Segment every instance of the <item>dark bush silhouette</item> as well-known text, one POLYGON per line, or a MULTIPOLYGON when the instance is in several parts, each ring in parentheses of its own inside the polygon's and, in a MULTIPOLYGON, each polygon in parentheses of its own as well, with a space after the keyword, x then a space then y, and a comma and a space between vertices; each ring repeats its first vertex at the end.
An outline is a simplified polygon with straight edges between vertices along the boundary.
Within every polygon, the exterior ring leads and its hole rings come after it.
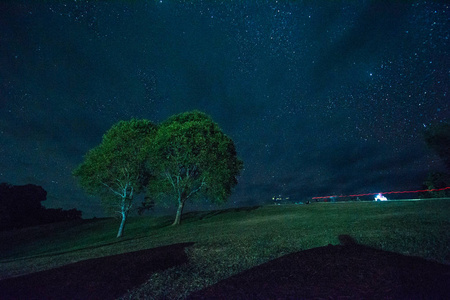
POLYGON ((47 209, 40 203, 46 200, 47 192, 41 187, 36 185, 30 184, 19 186, 12 185, 7 183, 0 183, 0 231, 5 230, 28 227, 37 225, 70 220, 81 219, 82 212, 75 209, 68 210, 56 209, 47 209))

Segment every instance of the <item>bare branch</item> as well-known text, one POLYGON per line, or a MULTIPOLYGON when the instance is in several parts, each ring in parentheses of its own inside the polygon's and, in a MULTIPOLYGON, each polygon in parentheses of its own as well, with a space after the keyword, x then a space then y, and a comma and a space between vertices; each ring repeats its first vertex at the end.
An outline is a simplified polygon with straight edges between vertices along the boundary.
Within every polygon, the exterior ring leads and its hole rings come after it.
POLYGON ((121 194, 115 190, 105 183, 102 182, 102 184, 106 186, 108 188, 115 194, 119 196, 122 196, 122 194, 121 194))
POLYGON ((194 190, 193 190, 186 196, 185 200, 186 200, 194 194, 199 191, 200 191, 203 186, 204 185, 206 184, 205 179, 204 177, 202 180, 202 182, 198 188, 194 190))

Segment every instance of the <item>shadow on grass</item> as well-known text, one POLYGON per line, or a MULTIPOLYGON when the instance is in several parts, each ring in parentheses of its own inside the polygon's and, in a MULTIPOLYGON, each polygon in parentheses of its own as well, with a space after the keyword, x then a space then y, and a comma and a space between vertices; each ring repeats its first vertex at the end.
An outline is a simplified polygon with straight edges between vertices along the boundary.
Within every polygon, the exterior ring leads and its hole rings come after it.
POLYGON ((87 250, 91 250, 108 246, 116 245, 120 243, 128 242, 132 240, 137 242, 139 239, 146 238, 145 236, 141 237, 123 237, 119 239, 115 238, 112 242, 96 244, 72 249, 68 250, 58 251, 53 251, 45 252, 27 256, 18 256, 18 258, 16 253, 14 258, 0 259, 0 263, 16 261, 24 259, 44 257, 51 257, 57 255, 62 255, 87 250))
POLYGON ((114 299, 121 296, 131 289, 144 283, 153 273, 186 263, 188 259, 184 249, 194 243, 181 243, 168 246, 161 247, 82 261, 57 268, 0 281, 0 299, 114 299))
POLYGON ((340 235, 339 239, 341 244, 334 246, 330 245, 290 254, 258 266, 221 281, 216 284, 190 295, 189 299, 326 299, 330 298, 371 299, 450 299, 450 266, 428 261, 424 259, 375 249, 362 245, 358 245, 349 235, 340 235))
POLYGON ((223 214, 230 213, 246 212, 250 212, 257 209, 261 207, 262 206, 253 206, 251 207, 246 207, 230 208, 226 209, 209 211, 205 211, 199 212, 197 211, 185 213, 183 216, 183 220, 186 221, 193 221, 206 219, 223 214))
POLYGON ((39 256, 46 256, 41 254, 31 255, 27 255, 31 249, 28 246, 37 240, 49 240, 50 238, 59 237, 62 232, 66 237, 68 230, 73 234, 78 233, 72 229, 77 228, 82 228, 86 231, 86 226, 91 226, 90 230, 96 226, 101 227, 104 220, 108 220, 108 218, 96 219, 83 219, 42 225, 0 232, 0 261, 2 262, 13 261, 18 259, 22 259, 26 256, 30 257, 39 256))
POLYGON ((205 215, 200 218, 200 220, 210 218, 214 216, 215 216, 226 213, 248 212, 250 212, 257 209, 261 207, 262 206, 253 206, 251 207, 245 207, 231 208, 222 210, 218 210, 210 212, 210 213, 205 215))

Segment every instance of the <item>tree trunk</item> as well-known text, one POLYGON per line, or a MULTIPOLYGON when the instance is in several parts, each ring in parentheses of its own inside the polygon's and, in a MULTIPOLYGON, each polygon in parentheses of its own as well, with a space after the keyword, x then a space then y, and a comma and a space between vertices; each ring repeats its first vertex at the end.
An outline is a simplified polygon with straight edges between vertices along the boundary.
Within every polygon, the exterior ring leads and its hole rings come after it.
POLYGON ((181 219, 182 213, 184 206, 184 200, 180 200, 179 203, 175 220, 172 225, 173 226, 182 224, 181 223, 181 219))
POLYGON ((117 238, 119 238, 123 236, 123 233, 126 220, 127 214, 125 211, 122 211, 122 219, 119 229, 117 236, 117 238))

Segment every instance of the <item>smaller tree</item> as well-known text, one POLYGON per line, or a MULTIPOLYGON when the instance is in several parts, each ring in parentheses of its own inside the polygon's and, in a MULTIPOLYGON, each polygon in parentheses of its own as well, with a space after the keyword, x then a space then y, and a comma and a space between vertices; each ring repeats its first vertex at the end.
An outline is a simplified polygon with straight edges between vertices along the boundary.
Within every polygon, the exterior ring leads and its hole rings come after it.
POLYGON ((156 180, 151 183, 148 188, 149 193, 160 199, 167 200, 169 195, 176 200, 178 207, 173 225, 181 224, 181 217, 186 201, 202 196, 214 202, 221 203, 226 201, 237 181, 236 177, 238 176, 243 166, 242 161, 237 158, 237 153, 233 141, 223 133, 217 124, 207 115, 198 111, 192 111, 173 116, 160 125, 151 150, 150 165, 154 168, 156 180))
POLYGON ((153 211, 155 207, 156 204, 154 199, 150 198, 148 193, 147 192, 144 198, 144 201, 142 202, 140 207, 138 207, 138 214, 141 215, 145 213, 143 212, 149 211, 153 211))
POLYGON ((114 125, 104 134, 101 144, 89 151, 84 158, 84 162, 77 167, 73 172, 74 176, 78 177, 80 185, 90 194, 100 196, 104 205, 109 212, 113 211, 117 213, 121 216, 121 223, 118 231, 117 238, 123 235, 124 228, 128 214, 132 206, 132 202, 135 195, 143 191, 151 178, 151 171, 147 168, 145 163, 147 153, 146 148, 151 143, 156 131, 157 126, 147 120, 139 120, 133 119, 129 121, 121 121, 114 125))

